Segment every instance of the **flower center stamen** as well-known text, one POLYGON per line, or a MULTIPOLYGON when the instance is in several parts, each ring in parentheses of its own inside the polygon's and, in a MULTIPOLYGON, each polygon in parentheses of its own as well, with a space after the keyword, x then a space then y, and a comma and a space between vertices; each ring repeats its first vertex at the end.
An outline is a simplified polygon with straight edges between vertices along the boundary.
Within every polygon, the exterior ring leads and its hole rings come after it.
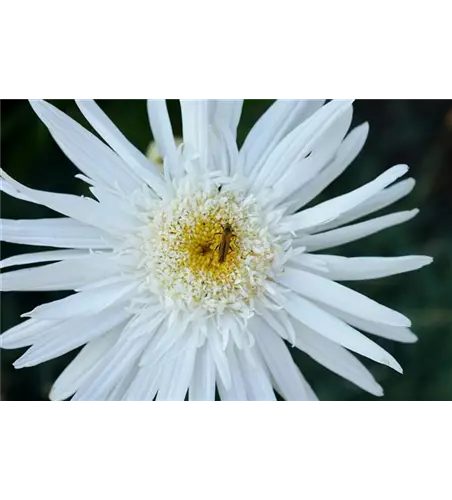
POLYGON ((215 313, 231 307, 235 311, 248 309, 253 298, 262 290, 277 249, 275 241, 263 225, 258 205, 252 197, 215 187, 209 190, 196 192, 188 196, 176 196, 172 203, 163 205, 150 222, 151 236, 147 241, 146 248, 148 269, 158 283, 167 300, 191 307, 197 305, 215 313))

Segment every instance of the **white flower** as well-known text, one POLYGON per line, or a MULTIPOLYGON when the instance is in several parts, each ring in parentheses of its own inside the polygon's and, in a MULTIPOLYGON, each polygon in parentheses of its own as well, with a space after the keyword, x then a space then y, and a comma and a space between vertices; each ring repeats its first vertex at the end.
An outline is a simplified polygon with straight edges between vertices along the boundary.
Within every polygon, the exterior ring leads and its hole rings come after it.
POLYGON ((367 236, 413 218, 418 210, 399 212, 361 222, 354 222, 408 195, 415 183, 411 178, 394 184, 409 168, 398 164, 359 189, 307 209, 302 209, 349 166, 363 147, 369 128, 365 123, 348 133, 352 116, 352 101, 276 101, 254 126, 240 151, 235 140, 243 101, 181 101, 184 145, 176 146, 165 101, 147 101, 151 127, 164 163, 163 170, 154 165, 124 137, 94 101, 78 101, 79 109, 108 146, 48 102, 32 100, 31 105, 64 152, 83 173, 79 177, 88 183, 95 199, 29 189, 2 172, 2 190, 19 199, 49 207, 66 217, 40 220, 2 220, 2 241, 65 249, 16 256, 2 261, 2 267, 49 262, 54 263, 3 273, 2 291, 74 290, 75 295, 38 307, 24 316, 31 318, 1 335, 2 348, 32 347, 15 363, 16 368, 30 367, 85 346, 52 386, 51 399, 102 400, 183 400, 188 393, 189 400, 214 400, 216 387, 222 400, 275 400, 275 389, 285 400, 310 400, 316 397, 291 357, 285 342, 298 348, 329 369, 378 397, 384 391, 350 350, 402 372, 396 360, 361 332, 404 342, 415 342, 408 318, 338 283, 342 281, 371 279, 414 270, 432 262, 429 257, 351 258, 314 253, 367 236))

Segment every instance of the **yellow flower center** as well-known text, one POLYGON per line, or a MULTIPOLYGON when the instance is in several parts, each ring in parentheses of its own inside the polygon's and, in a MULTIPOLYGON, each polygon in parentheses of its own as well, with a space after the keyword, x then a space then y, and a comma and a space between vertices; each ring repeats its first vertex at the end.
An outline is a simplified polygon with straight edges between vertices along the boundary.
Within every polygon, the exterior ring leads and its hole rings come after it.
POLYGON ((261 215, 254 199, 226 191, 221 191, 216 187, 205 192, 201 191, 189 196, 177 198, 168 206, 164 206, 151 223, 153 236, 148 245, 152 256, 148 266, 166 294, 171 300, 180 301, 190 305, 197 304, 211 311, 223 310, 227 308, 239 309, 244 306, 248 307, 252 298, 258 294, 266 279, 275 254, 276 247, 273 239, 262 225, 261 215))

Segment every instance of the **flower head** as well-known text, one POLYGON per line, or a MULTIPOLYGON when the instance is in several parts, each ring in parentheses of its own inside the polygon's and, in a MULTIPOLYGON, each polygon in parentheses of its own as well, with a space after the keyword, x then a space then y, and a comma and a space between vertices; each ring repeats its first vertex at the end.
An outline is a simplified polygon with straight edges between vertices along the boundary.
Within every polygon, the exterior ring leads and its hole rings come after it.
POLYGON ((183 143, 175 141, 164 101, 148 101, 149 120, 164 167, 154 164, 127 140, 94 101, 79 101, 77 105, 105 143, 45 101, 30 101, 34 109, 64 152, 81 171, 81 179, 88 183, 93 197, 86 198, 29 189, 2 172, 2 190, 22 200, 46 206, 62 214, 62 218, 24 221, 2 220, 2 241, 61 248, 2 260, 2 267, 54 262, 2 274, 2 290, 72 290, 77 293, 25 313, 29 319, 1 335, 2 348, 32 347, 14 364, 18 368, 33 366, 85 346, 52 386, 51 399, 182 400, 214 400, 216 388, 223 400, 275 400, 275 390, 286 400, 315 399, 315 395, 291 357, 287 343, 302 350, 323 365, 375 395, 382 395, 381 387, 350 350, 401 372, 398 362, 362 332, 404 342, 415 341, 408 318, 342 285, 340 281, 372 279, 417 269, 431 262, 430 257, 414 256, 391 258, 346 258, 317 252, 361 238, 411 219, 418 211, 399 212, 361 222, 354 222, 408 195, 415 183, 412 179, 396 182, 409 168, 397 165, 364 186, 310 208, 303 208, 350 165, 364 145, 369 130, 366 123, 347 133, 352 119, 352 101, 276 101, 255 125, 239 151, 235 140, 243 101, 182 101, 183 143))

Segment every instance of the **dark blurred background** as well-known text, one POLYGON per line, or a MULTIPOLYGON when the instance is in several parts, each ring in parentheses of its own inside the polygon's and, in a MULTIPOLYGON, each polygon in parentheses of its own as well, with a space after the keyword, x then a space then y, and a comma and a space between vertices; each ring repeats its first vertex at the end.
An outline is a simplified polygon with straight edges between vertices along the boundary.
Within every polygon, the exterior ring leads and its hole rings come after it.
MULTIPOLYGON (((354 124, 370 121, 370 136, 363 152, 343 176, 319 198, 346 192, 370 180, 392 165, 406 162, 411 168, 410 175, 416 178, 417 185, 413 193, 382 213, 419 207, 422 211, 413 221, 384 231, 366 239, 330 251, 348 256, 399 256, 411 254, 432 255, 435 259, 434 264, 417 272, 366 282, 349 283, 353 288, 409 316, 420 339, 417 344, 405 345, 377 339, 379 343, 396 357, 406 372, 402 376, 381 365, 364 360, 385 390, 385 400, 452 400, 452 101, 430 100, 358 100, 355 104, 354 124)), ((26 101, 1 101, 1 165, 13 177, 34 188, 67 193, 87 194, 85 184, 73 177, 78 172, 60 150, 26 101)), ((25 350, 1 351, 1 395, 3 400, 45 400, 53 381, 78 351, 34 368, 15 370, 11 365, 25 350)), ((313 362, 298 351, 294 351, 294 358, 322 400, 365 400, 374 398, 313 362)), ((144 152, 148 146, 151 138, 144 101, 106 101, 97 101, 132 142, 144 152)), ((3 293, 1 311, 1 331, 19 323, 21 314, 43 303, 61 298, 68 294, 55 292, 35 293, 3 293)), ((49 209, 1 195, 2 217, 16 219, 55 216, 49 209)), ((239 131, 239 142, 243 140, 254 122, 273 101, 269 100, 247 100, 245 104, 239 131)), ((84 125, 90 128, 72 101, 50 101, 84 125)), ((40 249, 6 243, 1 246, 2 258, 40 249)), ((175 135, 181 135, 180 111, 177 102, 169 101, 175 135)))

